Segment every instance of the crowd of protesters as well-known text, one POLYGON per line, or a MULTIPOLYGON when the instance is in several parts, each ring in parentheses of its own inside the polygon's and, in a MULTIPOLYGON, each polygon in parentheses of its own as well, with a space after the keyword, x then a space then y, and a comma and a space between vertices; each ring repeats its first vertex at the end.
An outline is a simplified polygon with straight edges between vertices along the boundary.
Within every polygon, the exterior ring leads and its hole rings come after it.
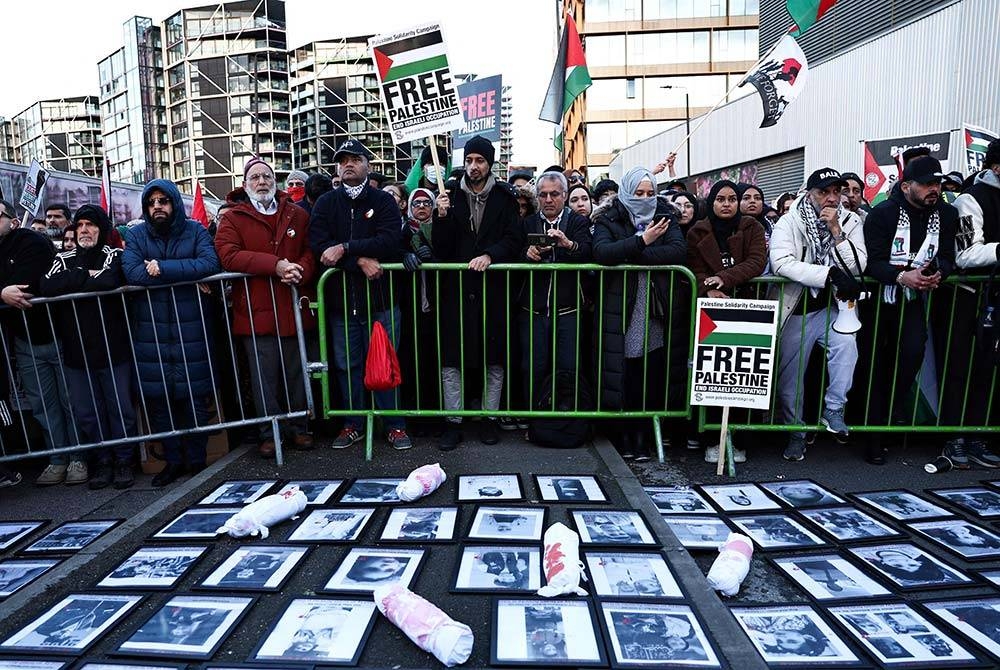
MULTIPOLYGON (((292 170, 281 189, 273 167, 257 157, 245 164, 242 186, 228 195, 211 230, 186 217, 178 187, 163 178, 147 183, 141 197, 143 216, 120 235, 100 206, 49 207, 42 231, 20 228, 12 204, 0 200, 0 279, 7 379, 17 377, 50 459, 35 483, 128 487, 134 482, 134 437, 142 420, 162 439, 166 467, 152 479, 160 487, 205 466, 207 432, 184 430, 208 423, 220 404, 216 390, 233 361, 214 361, 215 315, 221 312, 232 355, 243 360, 256 416, 276 416, 305 406, 298 328, 315 344, 316 321, 308 306, 322 272, 336 268, 325 288, 331 367, 346 418, 331 446, 345 449, 366 438, 365 403, 391 412, 378 422, 389 445, 402 451, 415 445, 402 411, 421 408, 454 412, 437 427, 437 447, 450 451, 465 442, 464 408, 482 409, 478 440, 495 445, 501 430, 528 427, 516 412, 541 409, 643 412, 684 409, 693 297, 780 298, 775 418, 789 425, 817 425, 846 442, 851 424, 908 424, 916 411, 912 390, 926 354, 934 357, 943 392, 939 410, 942 425, 985 425, 993 363, 981 342, 980 301, 975 291, 941 292, 942 281, 957 272, 981 273, 996 266, 1000 239, 1000 142, 989 145, 982 171, 963 180, 921 149, 906 151, 902 173, 885 200, 873 207, 864 201, 862 178, 825 167, 810 174, 799 194, 784 193, 769 203, 757 185, 720 180, 700 199, 675 178, 659 191, 655 174, 673 168, 673 155, 652 169, 633 167, 616 183, 605 178, 588 187, 583 172, 554 165, 536 175, 514 171, 505 182, 494 174, 494 145, 476 136, 463 147, 463 165, 452 171, 445 149, 426 147, 406 181, 394 182, 371 170, 372 152, 350 139, 335 152, 336 178, 292 170), (380 322, 402 360, 405 384, 396 390, 367 393, 363 377, 373 323, 380 322), (148 288, 138 300, 105 294, 39 309, 31 298, 109 291, 127 285, 148 288), (645 266, 651 269, 620 272, 545 270, 552 263, 645 266), (221 271, 251 275, 222 293, 197 282, 221 271), (860 334, 836 328, 842 309, 857 309, 865 326, 860 334), (952 332, 926 348, 941 313, 952 332), (462 264, 461 271, 424 272, 426 262, 462 264), (818 417, 808 418, 805 397, 823 395, 818 417), (84 453, 71 447, 111 440, 118 444, 84 453), (520 264, 512 273, 485 272, 492 264, 520 264), (408 273, 385 273, 381 264, 401 262, 408 273), (663 266, 687 266, 695 283, 663 266), (856 301, 876 282, 878 298, 856 301), (751 281, 770 274, 785 280, 762 284, 751 281)), ((623 457, 643 459, 654 453, 650 420, 626 419, 604 424, 623 457)), ((955 464, 1000 465, 984 440, 973 434, 948 436, 943 451, 955 464)), ((705 460, 716 461, 719 447, 698 437, 689 420, 666 422, 670 443, 705 450, 705 460)), ((314 441, 305 417, 282 422, 282 438, 294 448, 311 449, 314 441)), ((802 461, 813 435, 791 431, 783 455, 788 461, 802 461)), ((267 421, 254 436, 261 457, 274 457, 276 436, 267 421)), ((887 441, 871 436, 866 442, 869 463, 886 463, 887 441)), ((0 420, 12 424, 9 398, 1 397, 0 420)), ((3 469, 0 485, 17 483, 21 476, 3 469)))

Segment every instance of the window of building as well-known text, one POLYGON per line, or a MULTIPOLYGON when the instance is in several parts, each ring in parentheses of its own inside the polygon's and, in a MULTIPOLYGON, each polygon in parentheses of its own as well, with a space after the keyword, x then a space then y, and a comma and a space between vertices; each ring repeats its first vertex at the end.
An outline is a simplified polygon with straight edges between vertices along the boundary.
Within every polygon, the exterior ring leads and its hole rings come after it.
POLYGON ((729 0, 729 12, 730 16, 747 16, 759 14, 759 0, 729 0))
POLYGON ((625 97, 630 100, 635 99, 636 95, 636 82, 635 78, 627 78, 625 81, 625 97))
POLYGON ((591 36, 587 38, 585 48, 588 65, 592 67, 611 66, 620 66, 626 63, 625 36, 621 35, 612 35, 610 36, 591 36))

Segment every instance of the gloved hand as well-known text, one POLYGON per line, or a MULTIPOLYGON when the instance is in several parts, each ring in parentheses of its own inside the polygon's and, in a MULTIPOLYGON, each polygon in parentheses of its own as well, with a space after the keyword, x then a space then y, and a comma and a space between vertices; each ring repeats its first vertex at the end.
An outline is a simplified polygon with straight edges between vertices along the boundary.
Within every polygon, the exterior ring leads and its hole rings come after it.
POLYGON ((415 252, 421 261, 430 261, 432 258, 432 251, 431 247, 425 244, 421 244, 416 248, 415 252))
POLYGON ((829 269, 828 280, 834 287, 835 296, 841 300, 857 300, 861 292, 861 286, 855 279, 838 267, 834 266, 829 269))
POLYGON ((421 266, 422 262, 416 253, 409 252, 404 255, 403 260, 403 266, 407 271, 414 272, 421 266))

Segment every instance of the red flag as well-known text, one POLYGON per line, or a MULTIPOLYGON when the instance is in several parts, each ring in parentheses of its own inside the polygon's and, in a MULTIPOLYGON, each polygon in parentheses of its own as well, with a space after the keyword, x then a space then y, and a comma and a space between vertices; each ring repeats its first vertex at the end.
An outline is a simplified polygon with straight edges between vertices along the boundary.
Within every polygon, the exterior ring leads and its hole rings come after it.
POLYGON ((205 228, 209 228, 209 221, 203 198, 200 182, 196 182, 196 187, 192 209, 191 218, 201 223, 205 228))
POLYGON ((864 187, 864 199, 871 203, 887 179, 877 163, 869 147, 865 144, 864 187))
POLYGON ((105 157, 102 166, 101 191, 100 194, 100 205, 111 217, 113 223, 112 198, 109 163, 105 157))

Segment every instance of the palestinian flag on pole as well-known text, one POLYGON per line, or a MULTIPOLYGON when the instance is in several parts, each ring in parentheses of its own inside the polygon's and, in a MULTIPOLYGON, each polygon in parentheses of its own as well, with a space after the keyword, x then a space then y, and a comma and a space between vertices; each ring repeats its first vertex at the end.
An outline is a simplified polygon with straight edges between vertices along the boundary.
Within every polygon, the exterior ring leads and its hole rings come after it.
POLYGON ((837 0, 787 0, 787 10, 797 24, 793 28, 791 34, 797 37, 804 33, 817 22, 828 11, 836 4, 837 0))
POLYGON ((698 344, 703 345, 730 346, 741 346, 771 348, 774 341, 776 312, 741 309, 717 308, 702 308, 700 312, 698 328, 698 344))
POLYGON ((972 126, 968 124, 963 125, 966 153, 966 172, 969 174, 976 174, 981 171, 988 145, 998 137, 995 133, 980 127, 972 126))
POLYGON ((559 126, 554 142, 557 149, 562 150, 562 119, 576 98, 586 90, 592 83, 586 63, 583 47, 574 20, 568 12, 565 16, 565 23, 553 71, 540 114, 539 119, 553 123, 559 126))
POLYGON ((881 192, 887 178, 873 155, 871 150, 868 145, 864 142, 864 197, 867 202, 874 203, 876 196, 881 192))
POLYGON ((373 48, 374 57, 381 81, 385 83, 406 77, 446 68, 448 67, 445 43, 440 30, 430 32, 405 39, 380 45, 373 48))

